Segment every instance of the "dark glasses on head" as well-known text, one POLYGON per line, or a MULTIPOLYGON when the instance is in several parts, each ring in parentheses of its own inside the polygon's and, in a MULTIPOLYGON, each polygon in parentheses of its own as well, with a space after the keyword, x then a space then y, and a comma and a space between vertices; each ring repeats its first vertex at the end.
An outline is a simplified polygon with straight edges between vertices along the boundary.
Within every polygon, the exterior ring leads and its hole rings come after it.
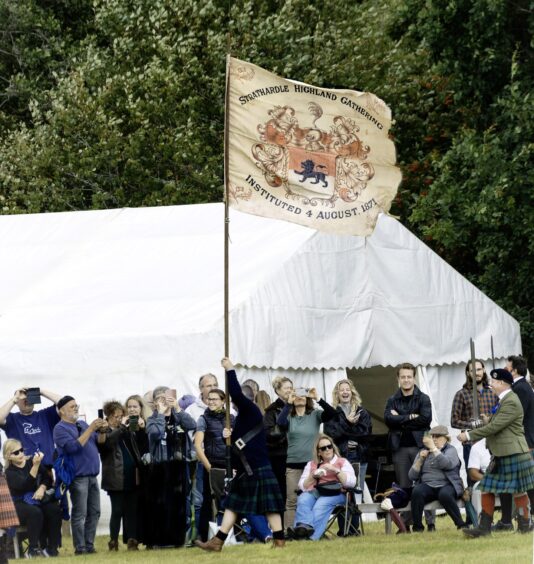
POLYGON ((333 448, 333 445, 331 444, 323 446, 319 447, 318 446, 318 451, 324 452, 328 450, 333 448))
POLYGON ((24 452, 24 449, 22 448, 20 448, 16 450, 11 453, 13 455, 18 455, 23 452, 24 452))

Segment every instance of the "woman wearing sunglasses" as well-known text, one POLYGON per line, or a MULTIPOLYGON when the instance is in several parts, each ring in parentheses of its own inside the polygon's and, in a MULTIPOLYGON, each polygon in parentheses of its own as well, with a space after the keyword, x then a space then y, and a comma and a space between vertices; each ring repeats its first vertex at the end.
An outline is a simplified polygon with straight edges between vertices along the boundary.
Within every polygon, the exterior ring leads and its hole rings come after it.
POLYGON ((45 496, 47 489, 53 488, 53 483, 49 473, 41 464, 44 454, 37 451, 32 457, 26 457, 21 443, 14 439, 8 439, 4 445, 3 451, 6 479, 21 524, 27 527, 29 543, 28 557, 51 556, 58 556, 62 519, 62 511, 54 497, 45 496), (41 549, 39 545, 40 539, 43 533, 47 540, 47 546, 41 549))
POLYGON ((343 504, 345 500, 344 487, 354 487, 356 483, 355 473, 350 463, 345 459, 340 457, 338 448, 330 437, 324 434, 319 434, 314 445, 314 458, 306 465, 298 485, 302 492, 298 498, 293 535, 296 539, 305 539, 318 540, 322 537, 333 509, 338 505, 343 504))

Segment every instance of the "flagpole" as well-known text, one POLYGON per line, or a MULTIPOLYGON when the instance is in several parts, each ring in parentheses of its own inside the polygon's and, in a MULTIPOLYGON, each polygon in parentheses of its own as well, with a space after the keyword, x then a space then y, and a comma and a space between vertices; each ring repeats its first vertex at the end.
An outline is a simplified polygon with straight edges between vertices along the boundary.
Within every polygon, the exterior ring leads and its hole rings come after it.
MULTIPOLYGON (((228 53, 226 57, 226 78, 225 99, 224 144, 224 356, 229 358, 229 202, 228 198, 229 190, 229 117, 229 97, 230 75, 230 50, 228 46, 228 53)), ((226 477, 230 479, 232 474, 231 461, 231 436, 226 439, 226 477)), ((226 415, 225 427, 230 428, 230 400, 228 386, 228 378, 225 370, 226 415)))

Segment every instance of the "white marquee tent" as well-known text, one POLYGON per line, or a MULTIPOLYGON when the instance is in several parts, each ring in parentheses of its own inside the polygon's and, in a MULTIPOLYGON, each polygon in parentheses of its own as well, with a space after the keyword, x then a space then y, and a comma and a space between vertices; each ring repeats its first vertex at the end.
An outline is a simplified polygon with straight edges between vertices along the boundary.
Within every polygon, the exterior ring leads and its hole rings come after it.
MULTIPOLYGON (((180 394, 196 392, 198 376, 209 371, 221 374, 219 362, 223 352, 223 204, 8 216, 0 217, 0 369, 5 399, 21 382, 80 396, 90 420, 103 399, 146 390, 161 382, 176 387, 180 394)), ((469 357, 469 337, 476 339, 478 357, 489 359, 492 334, 498 359, 521 350, 519 327, 516 321, 459 274, 392 217, 381 215, 374 234, 367 238, 324 234, 293 224, 233 212, 230 224, 230 356, 243 367, 242 376, 254 377, 270 392, 268 381, 274 373, 291 373, 300 384, 312 383, 329 392, 334 381, 349 368, 388 367, 406 361, 421 365, 422 386, 433 397, 437 419, 445 424, 453 393, 464 379, 459 365, 469 357)))
MULTIPOLYGON (((223 354, 223 204, 10 216, 0 216, 0 356, 1 392, 6 401, 17 387, 30 385, 76 396, 88 421, 94 418, 103 401, 145 391, 161 383, 176 387, 180 395, 197 391, 198 376, 209 371, 221 376, 220 359, 223 354)), ((231 213, 230 284, 230 357, 241 366, 240 378, 254 377, 269 393, 272 375, 287 374, 299 385, 315 385, 327 399, 336 380, 350 372, 378 428, 386 397, 394 391, 393 366, 406 361, 419 365, 419 384, 432 398, 435 423, 448 423, 452 396, 464 381, 463 366, 469 355, 469 337, 476 339, 478 356, 488 360, 492 334, 498 359, 522 350, 518 323, 422 243, 396 220, 382 214, 373 235, 367 238, 322 234, 294 224, 236 213, 231 213)), ((107 523, 108 503, 103 496, 102 532, 107 523)))

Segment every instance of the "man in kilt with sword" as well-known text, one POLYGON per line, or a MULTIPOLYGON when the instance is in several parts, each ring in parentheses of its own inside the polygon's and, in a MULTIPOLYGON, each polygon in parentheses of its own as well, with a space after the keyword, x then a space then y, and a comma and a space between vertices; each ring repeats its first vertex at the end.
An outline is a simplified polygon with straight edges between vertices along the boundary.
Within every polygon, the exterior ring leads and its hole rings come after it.
POLYGON ((523 410, 520 400, 512 390, 513 378, 511 373, 504 369, 493 369, 491 373, 491 386, 499 401, 490 419, 484 418, 485 424, 481 427, 460 433, 457 438, 462 442, 479 440, 486 437, 487 446, 492 454, 492 460, 479 485, 482 495, 482 510, 479 527, 472 529, 464 529, 464 535, 473 538, 490 535, 495 503, 495 494, 506 493, 513 494, 518 513, 518 531, 523 533, 530 532, 530 524, 527 491, 534 487, 534 461, 531 456, 524 434, 523 423, 523 410))

